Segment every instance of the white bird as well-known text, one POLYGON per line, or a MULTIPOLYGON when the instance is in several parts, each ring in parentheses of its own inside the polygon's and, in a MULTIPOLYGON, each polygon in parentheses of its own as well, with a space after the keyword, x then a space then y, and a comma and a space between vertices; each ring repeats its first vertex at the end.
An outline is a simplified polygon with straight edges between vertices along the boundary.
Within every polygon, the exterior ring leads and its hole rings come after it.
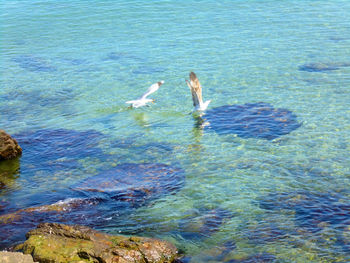
POLYGON ((163 80, 156 83, 155 83, 148 88, 147 92, 142 95, 139 99, 135 100, 128 101, 125 103, 130 104, 133 108, 137 108, 148 105, 147 104, 147 103, 155 101, 152 99, 147 99, 147 95, 148 96, 153 93, 157 91, 159 88, 164 82, 163 80))
POLYGON ((191 91, 192 95, 193 102, 193 106, 195 107, 194 111, 205 111, 211 101, 212 100, 209 100, 205 102, 203 102, 202 95, 202 88, 200 83, 195 73, 193 72, 191 72, 189 76, 190 76, 190 81, 186 80, 186 82, 191 91))

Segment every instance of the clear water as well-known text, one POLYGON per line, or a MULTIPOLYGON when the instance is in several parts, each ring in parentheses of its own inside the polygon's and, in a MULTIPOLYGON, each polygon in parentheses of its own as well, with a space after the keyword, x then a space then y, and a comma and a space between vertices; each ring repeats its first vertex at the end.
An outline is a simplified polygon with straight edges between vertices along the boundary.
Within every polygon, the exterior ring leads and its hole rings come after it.
MULTIPOLYGON (((59 194, 85 179, 124 163, 161 163, 182 168, 185 174, 185 185, 174 193, 158 197, 145 205, 126 211, 116 211, 112 203, 91 207, 101 218, 93 227, 112 233, 135 234, 163 238, 176 244, 191 262, 348 262, 350 251, 350 110, 350 23, 350 2, 346 0, 320 1, 259 1, 255 0, 223 1, 2 1, 0 21, 1 46, 0 127, 21 140, 30 132, 63 129, 69 134, 50 142, 50 131, 45 141, 34 149, 28 144, 20 160, 3 164, 1 170, 12 171, 7 187, 0 192, 1 214, 74 197, 69 193, 63 197, 59 194), (190 71, 196 72, 203 87, 204 99, 211 99, 210 109, 224 105, 263 102, 292 111, 302 125, 288 134, 272 140, 239 137, 234 134, 222 135, 198 128, 192 115, 191 95, 184 81, 190 71), (163 79, 166 83, 152 96, 157 102, 150 107, 129 110, 124 102, 142 95, 149 85, 163 79), (52 154, 45 160, 58 141, 70 136, 69 132, 81 132, 75 144, 62 146, 69 156, 52 154), (300 66, 321 63, 340 66, 333 70, 304 71, 300 66), (92 152, 82 150, 90 144, 83 132, 92 130, 101 136, 93 141, 92 152), (215 213, 212 221, 203 219, 215 213)), ((3 238, 2 247, 24 239, 23 234, 3 238)), ((16 223, 0 227, 2 234, 15 232, 16 223)), ((68 212, 55 219, 60 222, 73 223, 68 212)), ((84 223, 83 215, 78 223, 84 223)))

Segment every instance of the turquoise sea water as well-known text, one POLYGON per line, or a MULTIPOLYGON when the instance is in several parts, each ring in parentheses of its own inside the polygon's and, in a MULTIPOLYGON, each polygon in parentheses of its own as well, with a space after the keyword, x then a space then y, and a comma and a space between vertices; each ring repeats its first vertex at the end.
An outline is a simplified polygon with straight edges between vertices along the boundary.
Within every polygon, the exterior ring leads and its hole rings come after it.
MULTIPOLYGON (((109 201, 89 208, 96 214, 86 219, 83 211, 73 216, 69 212, 51 220, 67 223, 85 223, 110 233, 134 234, 161 238, 173 242, 186 255, 185 262, 349 262, 350 247, 350 2, 346 0, 322 1, 276 1, 240 0, 229 1, 2 1, 0 19, 1 48, 0 127, 18 139, 24 150, 21 159, 2 164, 0 170, 6 174, 7 186, 0 189, 0 215, 29 207, 47 204, 76 197, 70 189, 89 177, 100 175, 125 163, 161 163, 181 170, 185 178, 184 184, 167 194, 162 193, 145 204, 130 208, 120 207, 109 201), (287 109, 294 114, 301 126, 271 140, 255 137, 241 137, 234 133, 224 134, 196 126, 196 119, 191 115, 192 107, 191 95, 185 81, 190 71, 195 71, 202 85, 204 99, 212 99, 209 110, 225 105, 241 105, 261 102, 268 103, 276 109, 287 109), (164 79, 165 83, 152 97, 157 101, 151 107, 128 109, 125 101, 139 97, 151 84, 164 79)), ((14 231, 21 226, 25 231, 36 224, 29 215, 29 222, 1 225, 2 249, 24 239, 24 235, 14 231)))

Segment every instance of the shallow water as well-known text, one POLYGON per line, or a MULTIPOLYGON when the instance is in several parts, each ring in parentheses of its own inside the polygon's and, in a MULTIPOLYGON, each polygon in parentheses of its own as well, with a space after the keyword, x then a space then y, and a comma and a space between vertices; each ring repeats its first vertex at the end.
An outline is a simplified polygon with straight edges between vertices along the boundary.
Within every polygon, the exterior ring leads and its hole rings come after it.
POLYGON ((345 0, 323 1, 238 1, 158 1, 24 1, 2 1, 0 17, 1 49, 0 127, 18 139, 24 150, 21 159, 1 164, 0 215, 35 206, 47 205, 70 198, 101 199, 98 193, 73 192, 72 187, 90 177, 99 176, 124 163, 158 163, 181 169, 185 175, 185 183, 173 193, 164 193, 138 207, 121 207, 112 202, 86 202, 80 209, 58 214, 27 214, 11 224, 0 225, 0 247, 4 248, 24 239, 24 232, 36 224, 34 218, 71 223, 92 224, 96 228, 112 233, 134 234, 158 237, 174 242, 186 256, 187 262, 348 262, 350 252, 350 161, 349 157, 350 143, 350 52, 350 2, 345 0), (286 109, 301 124, 268 140, 260 136, 242 136, 234 132, 219 132, 199 123, 190 113, 192 109, 191 95, 184 81, 193 70, 202 84, 204 99, 212 99, 209 110, 226 105, 246 105, 250 103, 267 103, 277 109, 286 109), (163 79, 166 83, 151 97, 157 100, 151 107, 130 110, 124 102, 142 95, 149 85, 163 79))

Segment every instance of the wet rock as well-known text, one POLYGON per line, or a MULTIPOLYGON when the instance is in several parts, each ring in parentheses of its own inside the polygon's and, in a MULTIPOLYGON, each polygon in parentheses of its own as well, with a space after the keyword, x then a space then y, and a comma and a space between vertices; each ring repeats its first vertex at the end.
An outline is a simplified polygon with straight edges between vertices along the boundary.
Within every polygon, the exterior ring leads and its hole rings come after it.
POLYGON ((199 210, 194 214, 187 217, 179 221, 179 228, 181 236, 187 239, 199 239, 207 237, 220 230, 221 225, 229 219, 233 217, 233 213, 225 209, 217 208, 218 209, 207 210, 205 209, 199 210))
POLYGON ((108 235, 94 230, 88 227, 75 225, 73 226, 51 223, 42 223, 37 228, 27 233, 27 240, 22 244, 16 247, 16 249, 32 255, 34 259, 40 262, 76 262, 80 261, 87 262, 133 262, 131 263, 140 262, 155 262, 159 263, 174 262, 178 257, 178 253, 176 247, 170 243, 160 240, 142 237, 132 237, 108 235))
POLYGON ((36 72, 55 72, 57 69, 46 60, 43 58, 37 56, 31 55, 21 55, 14 58, 13 57, 13 61, 17 63, 20 67, 29 71, 36 72))
POLYGON ((14 252, 0 251, 0 262, 3 263, 34 263, 33 259, 31 255, 25 255, 21 253, 17 252, 14 252))
POLYGON ((249 103, 242 105, 227 105, 211 109, 209 109, 203 117, 208 125, 203 126, 208 130, 214 131, 219 134, 235 134, 240 137, 245 138, 254 138, 271 140, 287 134, 300 127, 301 125, 297 120, 297 116, 287 109, 275 108, 271 105, 267 103, 260 102, 258 103, 249 103))
POLYGON ((313 63, 305 64, 301 66, 299 66, 299 70, 301 71, 314 72, 324 72, 337 70, 343 67, 349 67, 350 65, 350 63, 325 63, 315 62, 317 63, 313 63))
POLYGON ((121 164, 112 169, 93 177, 87 179, 79 183, 72 187, 73 189, 81 191, 106 193, 111 198, 118 201, 125 202, 137 207, 145 203, 146 201, 151 200, 165 194, 173 193, 182 187, 185 179, 183 171, 181 169, 164 164, 152 163, 144 163, 140 164, 132 163, 124 163, 126 164, 121 164))
POLYGON ((22 154, 22 150, 15 139, 14 139, 4 131, 2 130, 0 130, 0 161, 3 160, 13 159, 21 155, 22 154))
MULTIPOLYGON (((53 213, 57 214, 70 212, 70 211, 79 209, 83 210, 83 207, 90 207, 99 203, 99 200, 93 199, 72 198, 68 198, 68 199, 56 202, 52 204, 46 205, 36 206, 18 210, 12 213, 5 214, 0 216, 0 224, 8 224, 14 221, 20 221, 24 217, 28 217, 31 213, 33 218, 39 219, 41 217, 37 214, 44 213, 53 213)), ((50 216, 45 215, 47 219, 50 216)))

